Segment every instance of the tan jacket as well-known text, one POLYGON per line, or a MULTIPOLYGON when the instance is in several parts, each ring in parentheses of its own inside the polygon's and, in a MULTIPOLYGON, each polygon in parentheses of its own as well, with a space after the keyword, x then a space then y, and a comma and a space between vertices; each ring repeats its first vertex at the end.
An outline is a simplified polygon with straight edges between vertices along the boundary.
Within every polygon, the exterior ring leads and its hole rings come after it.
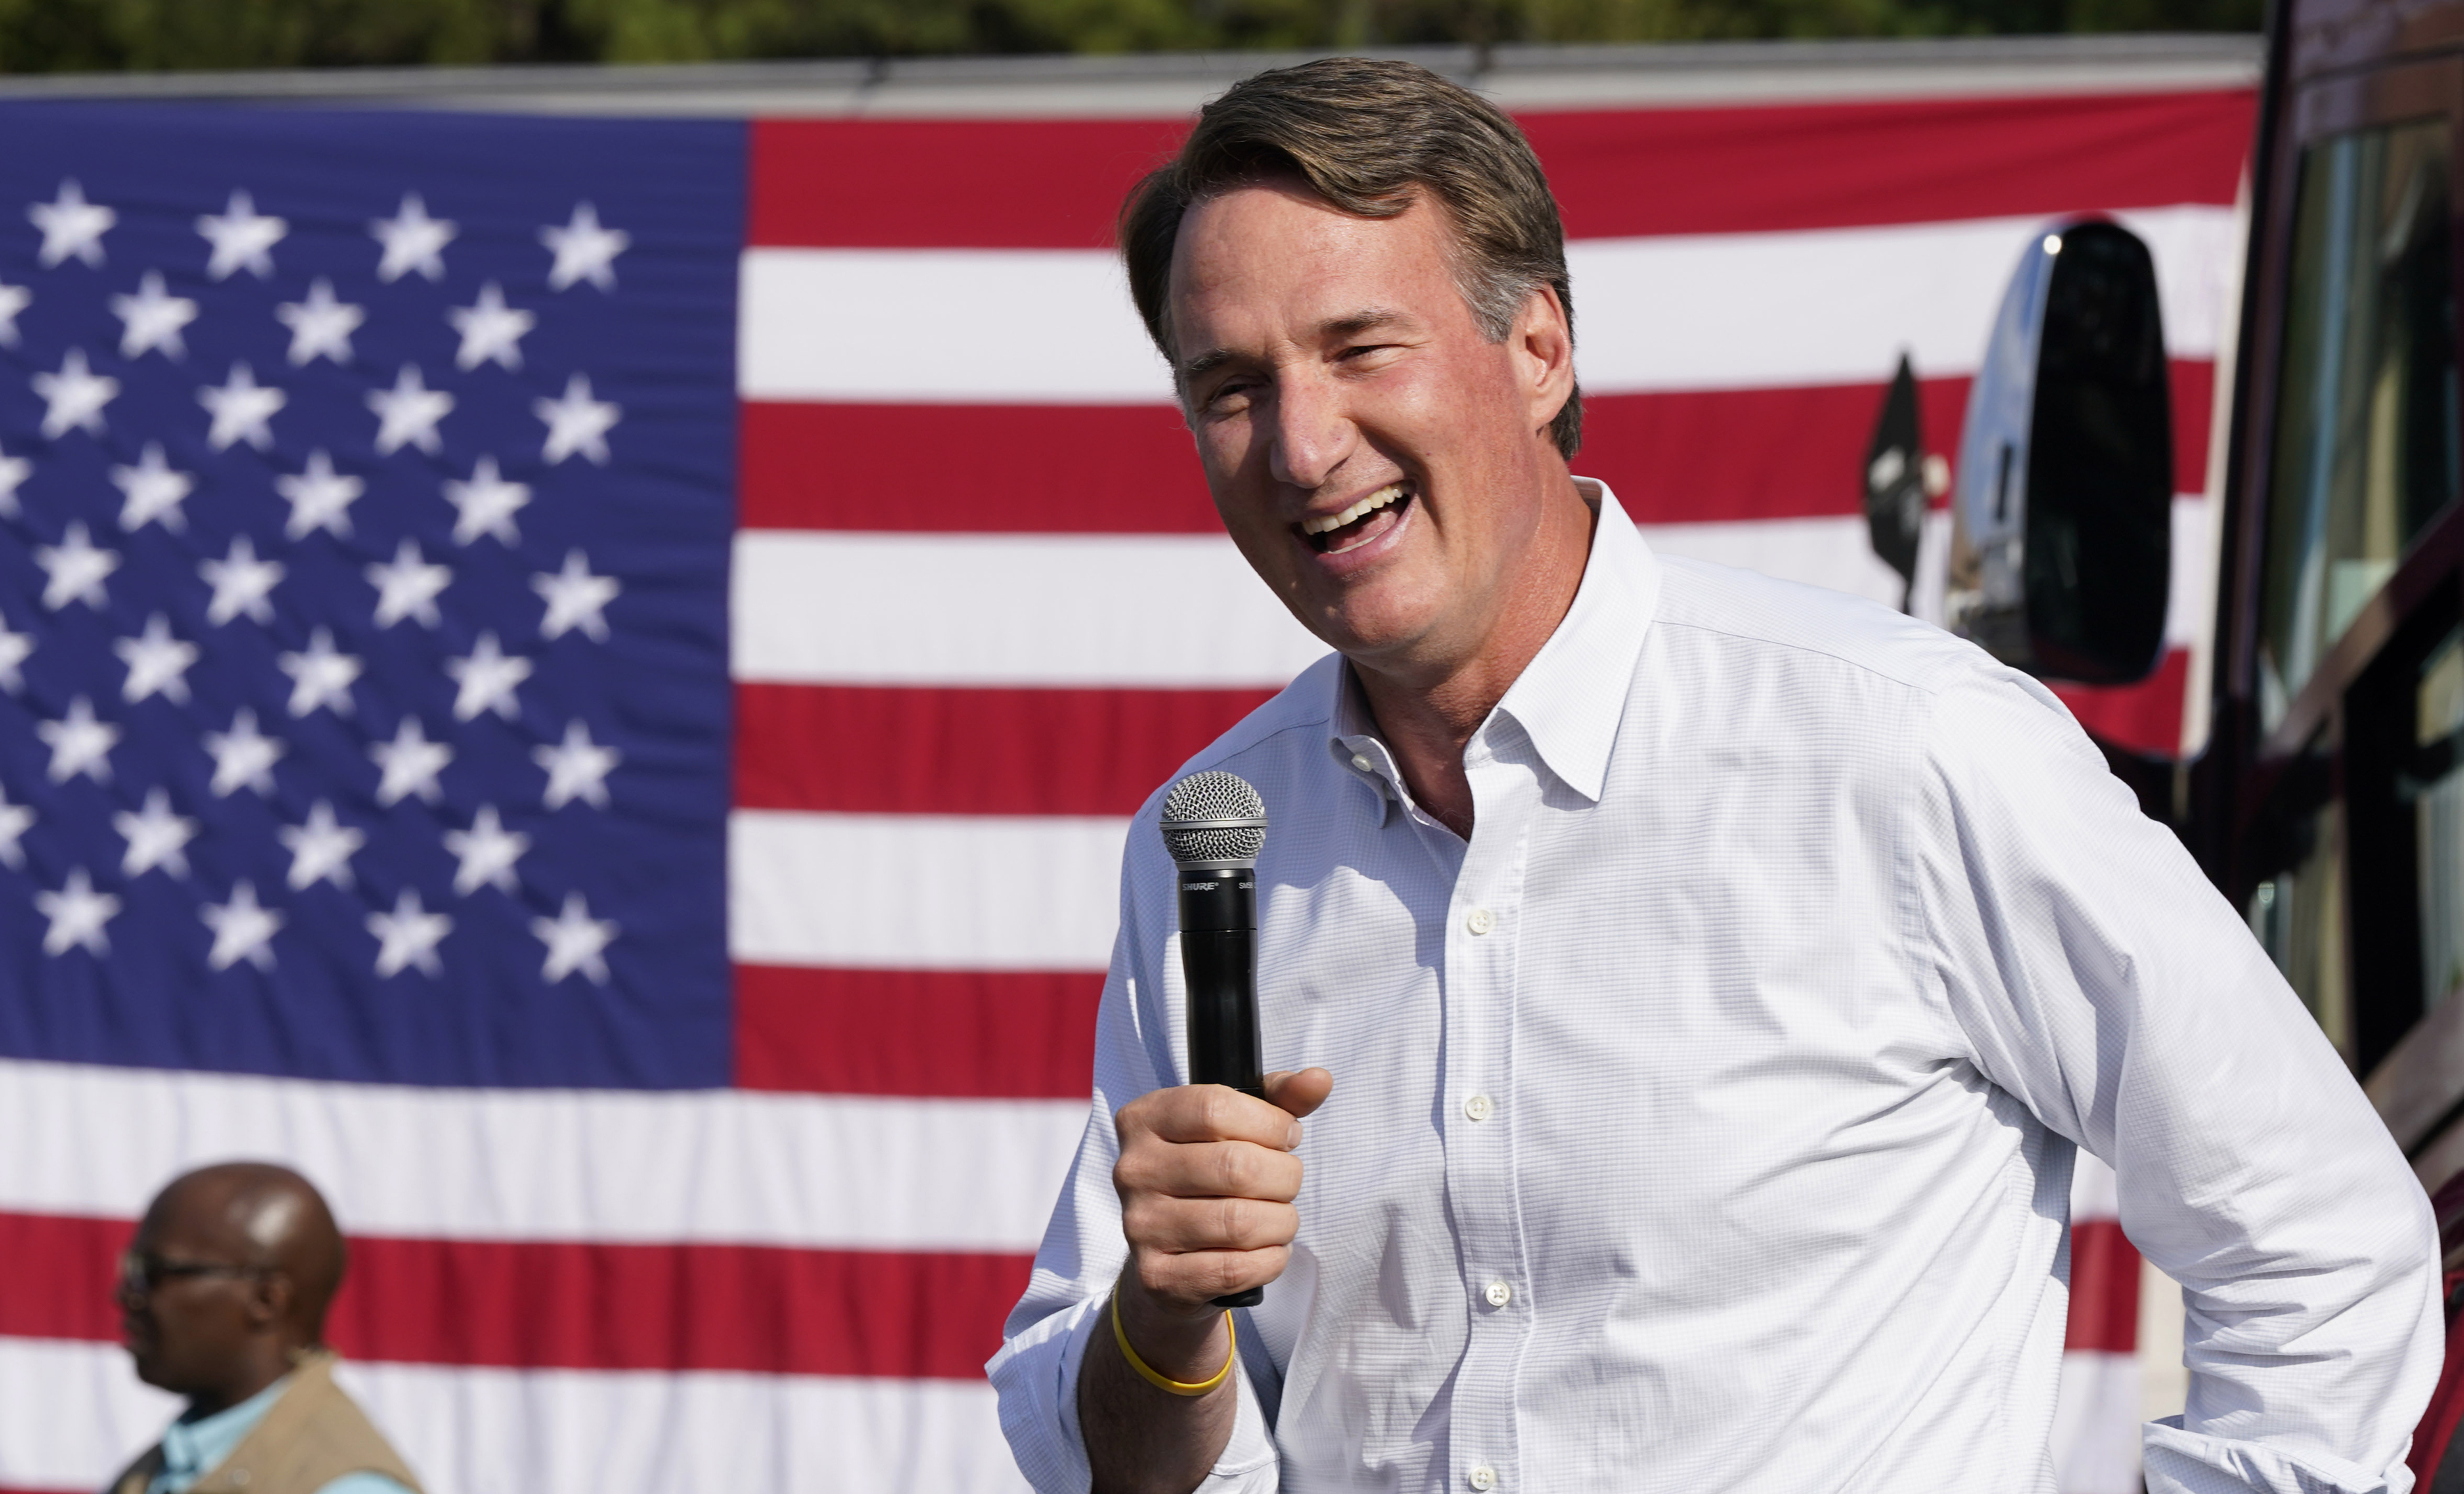
MULTIPOLYGON (((404 1461, 358 1406, 331 1378, 334 1354, 320 1349, 304 1357, 290 1377, 290 1384, 263 1417, 221 1463, 209 1470, 191 1487, 190 1494, 314 1494, 331 1481, 353 1472, 369 1471, 390 1476, 417 1494, 421 1487, 404 1461)), ((160 1442, 132 1462, 109 1486, 111 1494, 142 1494, 163 1464, 160 1442)))

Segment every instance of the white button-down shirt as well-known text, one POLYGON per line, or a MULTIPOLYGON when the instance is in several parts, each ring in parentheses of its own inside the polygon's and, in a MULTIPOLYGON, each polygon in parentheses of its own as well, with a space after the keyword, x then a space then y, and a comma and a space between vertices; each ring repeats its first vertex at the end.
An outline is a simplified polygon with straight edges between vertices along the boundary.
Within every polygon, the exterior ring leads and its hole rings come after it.
MULTIPOLYGON (((1468 844, 1419 810, 1341 661, 1331 656, 1192 761, 1255 783, 1272 824, 1259 868, 1261 1000, 1267 1067, 1330 1066, 1334 1095, 1308 1124, 1292 1264, 1241 1318, 1238 1423, 1206 1489, 1967 1493, 2052 1489, 2047 1442, 2066 1319, 2067 1214, 2075 1146, 2112 1162, 2128 1237, 2186 1287, 2189 1411, 2145 1434, 2152 1490, 2404 1490, 2406 1444, 2439 1367, 2435 1237, 2424 1197, 2349 1075, 2244 927, 2168 832, 2147 819, 2050 693, 1947 634, 1848 597, 1652 555, 1613 498, 1592 484, 1599 523, 1573 609, 1464 750, 1477 821, 1468 844)), ((1159 795, 1136 818, 1125 856, 1120 931, 1100 1012, 1090 1125, 992 1373, 1016 1459, 1041 1490, 1084 1490, 1090 1480, 1075 1411, 1077 1369, 1126 1254, 1112 1184, 1114 1109, 1148 1089, 1186 1082, 1174 872, 1154 827, 1159 795)))

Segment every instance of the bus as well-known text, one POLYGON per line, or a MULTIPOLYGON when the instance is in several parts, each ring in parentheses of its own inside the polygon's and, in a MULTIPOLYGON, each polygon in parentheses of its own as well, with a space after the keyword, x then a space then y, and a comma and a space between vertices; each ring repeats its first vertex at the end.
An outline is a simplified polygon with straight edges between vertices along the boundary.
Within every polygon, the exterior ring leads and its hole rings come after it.
MULTIPOLYGON (((2217 361, 2224 461, 2213 562, 2214 610, 2185 705, 2199 736, 2172 761, 2107 752, 2150 810, 2172 824, 2268 951, 2358 1078, 2436 1205, 2453 1294, 2464 1258, 2464 446, 2456 355, 2457 128, 2464 120, 2464 0, 2277 0, 2269 21, 2236 323, 2217 361)), ((1952 503, 1942 620, 2012 663, 2052 679, 2110 683, 2147 676, 2159 657, 2168 573, 2169 442, 2155 287, 2146 249, 2120 226, 2091 218, 2051 225, 2013 278, 1970 399, 1952 503)), ((2447 1465, 2464 1364, 2451 1330, 2449 1371, 2413 1451, 2423 1488, 2464 1488, 2464 1449, 2447 1465)))

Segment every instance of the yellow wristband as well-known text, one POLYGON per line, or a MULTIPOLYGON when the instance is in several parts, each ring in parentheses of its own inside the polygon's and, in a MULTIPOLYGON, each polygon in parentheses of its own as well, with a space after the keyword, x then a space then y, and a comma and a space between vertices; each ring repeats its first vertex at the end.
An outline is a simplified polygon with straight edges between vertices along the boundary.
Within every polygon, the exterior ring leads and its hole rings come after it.
POLYGON ((1237 1359, 1237 1331, 1230 1309, 1224 1311, 1224 1321, 1229 1342, 1226 1362, 1211 1378, 1200 1382, 1180 1382, 1165 1376, 1147 1364, 1132 1347, 1121 1325, 1118 1307, 1118 1285, 1117 1282, 1109 1307, 1114 1337, 1122 1354, 1130 1366, 1149 1383, 1170 1394, 1186 1397, 1196 1397, 1207 1395, 1222 1384, 1229 1375, 1237 1359))

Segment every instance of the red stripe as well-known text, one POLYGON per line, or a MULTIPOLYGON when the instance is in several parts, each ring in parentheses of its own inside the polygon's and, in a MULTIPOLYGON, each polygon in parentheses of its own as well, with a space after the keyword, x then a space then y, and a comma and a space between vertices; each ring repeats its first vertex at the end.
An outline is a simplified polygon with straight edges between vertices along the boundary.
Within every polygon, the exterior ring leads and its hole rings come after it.
MULTIPOLYGON (((1867 384, 1586 397, 1584 447, 1573 465, 1577 472, 1605 481, 1639 523, 1668 524, 1835 516, 1861 511, 1864 458, 1882 407, 1886 385, 1867 384)), ((1920 381, 1921 420, 1926 448, 1955 457, 1970 381, 1962 378, 1920 381)))
MULTIPOLYGON (((353 1237, 350 1278, 329 1319, 329 1338, 343 1354, 369 1361, 516 1368, 758 1373, 974 1379, 999 1342, 1001 1322, 1024 1286, 1030 1258, 1011 1254, 831 1251, 747 1245, 476 1241, 353 1237)), ((0 1213, 0 1335, 109 1342, 118 1338, 111 1263, 133 1231, 131 1221, 0 1213)), ((2140 1261, 2114 1220, 2074 1224, 2068 1350, 2135 1352, 2140 1261)))
POLYGON ((2115 1219, 2077 1220, 2071 1227, 2071 1289, 2065 1346, 2066 1350, 2125 1353, 2135 1352, 2141 1274, 2140 1257, 2115 1219))
MULTIPOLYGON (((342 1353, 362 1360, 442 1365, 620 1371, 711 1371, 975 1380, 999 1341, 1001 1322, 1024 1286, 1031 1258, 1012 1254, 827 1251, 748 1245, 443 1241, 354 1236, 349 1279, 329 1318, 329 1338, 342 1353)), ((128 1220, 0 1213, 0 1335, 106 1342, 118 1339, 112 1263, 134 1229, 128 1220)), ((2068 1350, 2135 1352, 2140 1261, 2114 1220, 2074 1224, 2068 1350)))
POLYGON ((747 808, 849 812, 1021 815, 1129 815, 1179 765, 1274 694, 1268 690, 916 689, 738 684, 735 803, 747 808))
MULTIPOLYGON (((1867 384, 1586 397, 1585 445, 1573 466, 1609 484, 1638 522, 1676 524, 1857 514, 1862 505, 1862 469, 1887 386, 1867 384)), ((2174 418, 2174 487, 2177 494, 2204 491, 2213 374, 2211 362, 2174 361, 2168 369, 2174 418)), ((1955 464, 1971 381, 1964 378, 1920 379, 1920 407, 1925 446, 1955 464)))
POLYGON ((130 1244, 134 1221, 0 1213, 0 1260, 10 1263, 0 1274, 0 1335, 47 1339, 117 1340, 117 1310, 112 1302, 117 1255, 130 1244))
MULTIPOLYGON (((2251 131, 2254 94, 2238 89, 2183 93, 1555 113, 1523 116, 1575 236, 1761 231, 2231 201, 2251 131)), ((1107 246, 1122 197, 1142 173, 1177 148, 1183 120, 1099 121, 759 121, 752 127, 751 242, 759 246, 1086 248, 1107 246)))
POLYGON ((933 1097, 1084 1099, 1089 1091, 1094 1022, 1104 978, 1100 973, 1016 973, 839 970, 738 965, 735 971, 737 1086, 752 1089, 933 1097))
POLYGON ((2048 685, 2091 735, 2143 756, 2171 758, 2179 753, 2189 657, 2187 648, 2170 648, 2148 679, 2129 686, 2097 687, 2048 681, 2048 685))
MULTIPOLYGON (((747 403, 741 419, 739 520, 745 528, 997 533, 1221 533, 1190 437, 1170 406, 944 406, 747 403)), ((1638 517, 1649 522, 1689 522, 1849 513, 1861 503, 1861 465, 1884 392, 1880 384, 1586 397, 1586 441, 1575 469, 1610 483, 1638 517)), ((1929 445, 1954 451, 1969 381, 1925 381, 1923 400, 1929 445)))
MULTIPOLYGON (((342 1354, 363 1360, 443 1365, 621 1371, 703 1371, 979 1380, 1005 1315, 1025 1285, 1030 1261, 1025 1255, 833 1251, 727 1244, 627 1244, 443 1241, 353 1236, 349 1277, 329 1319, 329 1338, 342 1354)), ((111 1264, 134 1228, 126 1221, 0 1213, 0 1335, 116 1342, 111 1264)))
MULTIPOLYGON (((745 528, 994 533, 1220 533, 1188 435, 1169 406, 1058 407, 745 404, 740 424, 741 521, 745 528)), ((1881 384, 1587 397, 1586 440, 1575 470, 1607 481, 1644 522, 1701 522, 1857 513, 1861 501, 1861 466, 1884 395, 1881 384)), ((2174 362, 2176 491, 2203 489, 2212 364, 2174 362)), ((1968 379, 1923 380, 1922 407, 1927 447, 1954 457, 1964 418, 1968 379)))
POLYGON ((2253 128, 2255 93, 2239 89, 2104 97, 2013 98, 1529 115, 1520 121, 1542 158, 1573 237, 1763 231, 1937 221, 2190 203, 2231 204, 2253 128))
POLYGON ((2174 488, 2175 494, 2201 494, 2207 490, 2209 445, 2213 413, 2214 367, 2211 361, 2174 360, 2168 363, 2168 380, 2173 420, 2174 488))
POLYGON ((1221 530, 1189 434, 1172 406, 1038 406, 745 403, 740 409, 739 523, 748 529, 832 529, 915 532, 1068 532, 1213 533, 1221 530))
POLYGON ((758 120, 751 125, 749 238, 755 246, 1101 248, 1113 242, 1112 224, 1128 187, 1176 149, 1188 125, 1181 120, 1048 121, 861 121, 758 120))

